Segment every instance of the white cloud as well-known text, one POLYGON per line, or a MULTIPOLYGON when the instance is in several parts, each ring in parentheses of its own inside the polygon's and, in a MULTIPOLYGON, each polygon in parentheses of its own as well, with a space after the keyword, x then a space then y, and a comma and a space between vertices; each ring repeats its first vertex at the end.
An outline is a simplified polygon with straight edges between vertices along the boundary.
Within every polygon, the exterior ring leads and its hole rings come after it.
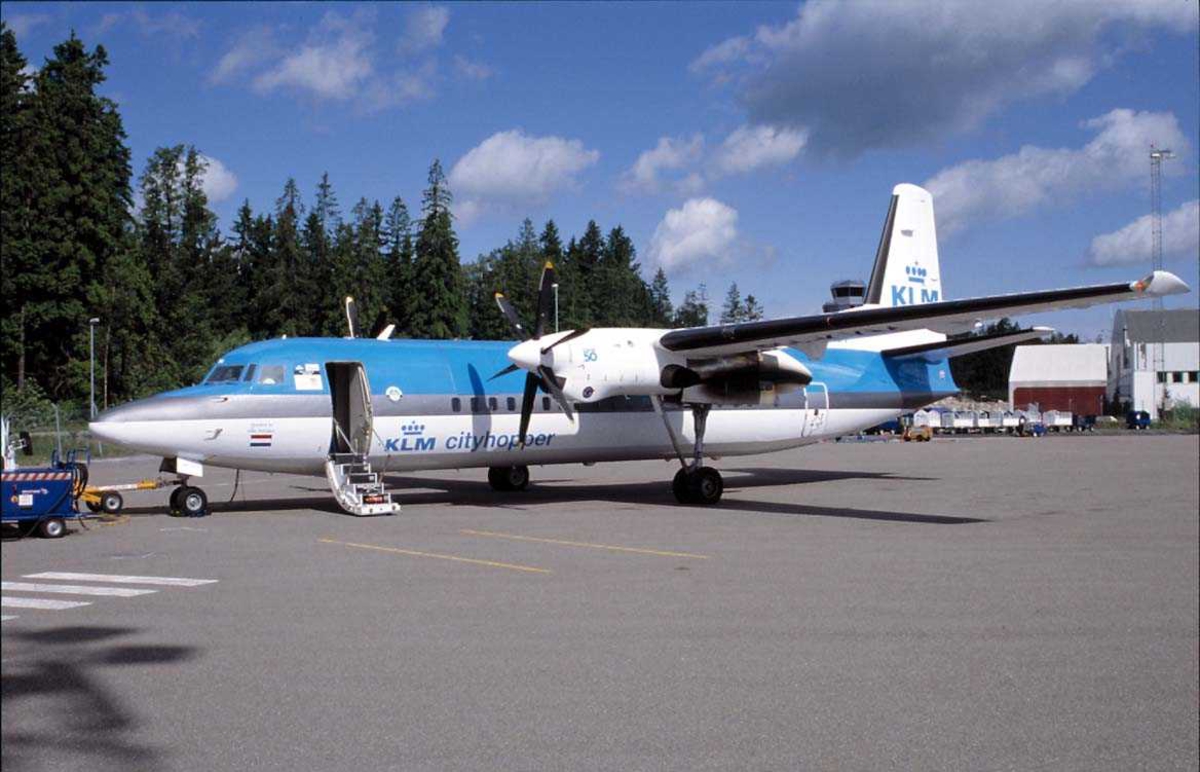
POLYGON ((38 26, 50 22, 52 17, 48 14, 42 13, 31 13, 27 14, 19 14, 5 15, 4 21, 17 37, 18 39, 22 38, 38 26))
POLYGON ((273 31, 268 27, 259 27, 247 31, 239 36, 232 47, 220 59, 208 79, 210 83, 226 83, 245 72, 282 56, 283 52, 276 40, 273 31))
POLYGON ((414 55, 440 46, 443 41, 443 35, 449 21, 450 11, 444 6, 431 5, 420 7, 410 12, 407 17, 404 32, 398 44, 399 52, 406 55, 414 55))
MULTIPOLYGON (((682 138, 661 137, 655 147, 640 154, 634 164, 623 176, 622 185, 625 189, 652 192, 658 190, 660 183, 660 172, 664 170, 679 170, 693 165, 699 160, 703 147, 703 136, 696 134, 689 139, 682 138)), ((688 177, 695 183, 703 184, 698 175, 693 174, 688 177)))
POLYGON ((1171 148, 1181 155, 1189 152, 1190 146, 1172 112, 1156 113, 1118 109, 1083 123, 1083 128, 1098 132, 1093 140, 1078 149, 1024 146, 1018 152, 992 160, 973 160, 942 170, 923 184, 934 196, 940 233, 953 232, 978 219, 1002 219, 1017 216, 1049 203, 1057 203, 1098 190, 1108 190, 1143 184, 1148 172, 1148 154, 1151 144, 1171 148))
POLYGON ((480 62, 473 61, 461 55, 456 55, 454 58, 455 69, 459 75, 465 78, 473 80, 486 80, 494 75, 494 70, 488 66, 480 62))
POLYGON ((1013 0, 997 3, 963 0, 846 3, 839 0, 809 0, 799 6, 796 16, 784 24, 760 26, 753 35, 736 35, 708 49, 692 62, 692 71, 717 74, 719 82, 730 82, 752 123, 809 128, 809 146, 820 155, 853 156, 869 148, 905 146, 974 128, 1009 104, 1034 98, 1074 93, 1119 56, 1126 42, 1151 29, 1194 34, 1198 23, 1197 4, 1175 0, 1013 0))
POLYGON ((203 190, 210 203, 215 203, 231 198, 238 185, 238 180, 235 174, 217 159, 201 154, 200 157, 206 167, 201 180, 203 190))
POLYGON ((175 11, 164 13, 150 13, 139 7, 127 12, 111 12, 103 15, 93 29, 94 34, 101 35, 129 21, 141 37, 159 39, 170 39, 177 42, 199 38, 203 23, 199 20, 175 11))
POLYGON ((453 165, 448 177, 451 188, 465 199, 458 208, 466 207, 476 214, 493 205, 507 206, 545 203, 553 192, 575 186, 579 173, 599 160, 600 152, 586 148, 580 140, 553 136, 535 137, 515 129, 494 134, 469 151, 453 165))
MULTIPOLYGON (((1095 237, 1090 245, 1089 262, 1094 265, 1103 266, 1150 263, 1152 255, 1151 215, 1145 215, 1116 231, 1095 237)), ((1200 250, 1200 200, 1192 200, 1163 216, 1162 225, 1163 253, 1165 257, 1175 256, 1196 258, 1200 250)))
POLYGON ((763 166, 782 165, 794 159, 803 149, 807 141, 807 131, 760 125, 739 127, 727 137, 715 155, 714 164, 717 170, 724 174, 747 173, 763 166))
POLYGON ((431 60, 416 68, 399 70, 387 78, 374 79, 364 90, 365 108, 368 113, 392 107, 397 107, 432 98, 435 94, 433 83, 436 76, 436 64, 431 60))
POLYGON ((308 42, 293 53, 286 56, 274 66, 254 79, 253 87, 262 94, 281 88, 291 88, 310 92, 318 97, 343 101, 357 96, 363 84, 373 72, 369 48, 373 40, 373 35, 359 17, 348 19, 335 12, 328 12, 310 36, 308 42))
POLYGON ((680 209, 669 209, 656 228, 651 240, 649 251, 650 257, 666 271, 688 268, 699 263, 714 261, 721 262, 728 258, 737 238, 738 211, 713 198, 695 198, 685 202, 680 209))

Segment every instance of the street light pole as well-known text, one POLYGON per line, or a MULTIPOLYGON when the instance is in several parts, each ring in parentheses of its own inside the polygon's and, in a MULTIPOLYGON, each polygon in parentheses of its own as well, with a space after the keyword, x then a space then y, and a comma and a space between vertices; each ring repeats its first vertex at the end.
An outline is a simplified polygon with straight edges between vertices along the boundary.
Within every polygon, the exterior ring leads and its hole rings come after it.
POLYGON ((552 286, 554 293, 555 323, 555 332, 559 332, 559 306, 558 295, 559 287, 558 283, 553 283, 552 286))
POLYGON ((96 415, 94 366, 94 337, 95 325, 101 321, 98 317, 93 317, 88 320, 89 326, 89 352, 90 366, 89 370, 90 376, 90 419, 94 419, 96 415))

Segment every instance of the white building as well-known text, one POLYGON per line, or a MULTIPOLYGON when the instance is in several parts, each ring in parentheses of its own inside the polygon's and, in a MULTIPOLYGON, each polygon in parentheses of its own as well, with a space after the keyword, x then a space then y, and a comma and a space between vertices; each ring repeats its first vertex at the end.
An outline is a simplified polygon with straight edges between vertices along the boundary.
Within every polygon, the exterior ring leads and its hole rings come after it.
POLYGON ((1200 309, 1182 309, 1158 311, 1120 309, 1115 314, 1112 335, 1107 393, 1109 400, 1127 409, 1148 411, 1152 419, 1157 418, 1159 407, 1164 405, 1168 408, 1185 404, 1200 406, 1200 309), (1156 361, 1161 363, 1156 371, 1156 361))

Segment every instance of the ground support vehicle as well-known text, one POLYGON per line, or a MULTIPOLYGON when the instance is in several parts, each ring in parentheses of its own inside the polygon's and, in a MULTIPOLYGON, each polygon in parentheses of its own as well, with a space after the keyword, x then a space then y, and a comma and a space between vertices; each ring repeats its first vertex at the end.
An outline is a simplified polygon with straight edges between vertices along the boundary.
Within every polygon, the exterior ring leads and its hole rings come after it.
POLYGON ((35 530, 45 538, 58 538, 66 534, 66 519, 80 517, 76 504, 77 495, 86 481, 86 466, 70 462, 59 462, 56 457, 48 467, 30 467, 3 471, 0 475, 0 495, 2 499, 2 521, 4 525, 15 527, 27 532, 35 530))

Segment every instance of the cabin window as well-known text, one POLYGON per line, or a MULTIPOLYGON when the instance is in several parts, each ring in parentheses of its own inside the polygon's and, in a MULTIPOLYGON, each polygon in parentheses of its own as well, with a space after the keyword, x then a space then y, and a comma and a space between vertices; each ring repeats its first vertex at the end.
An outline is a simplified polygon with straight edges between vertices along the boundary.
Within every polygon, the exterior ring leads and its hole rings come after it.
POLYGON ((252 382, 256 368, 256 364, 250 364, 247 368, 243 380, 246 382, 252 382))
POLYGON ((543 411, 550 411, 551 408, 550 403, 550 397, 542 397, 542 407, 543 411))
POLYGON ((511 412, 516 410, 516 406, 515 397, 507 397, 506 402, 507 410, 511 412))
POLYGON ((489 410, 493 412, 497 411, 498 407, 498 400, 494 397, 488 397, 488 404, 489 410))
POLYGON ((260 369, 257 382, 262 385, 277 385, 284 382, 284 365, 265 365, 260 369))
POLYGON ((476 397, 472 397, 470 400, 470 407, 472 413, 477 413, 481 412, 481 404, 480 399, 476 397))
POLYGON ((453 397, 451 401, 451 405, 453 412, 457 413, 461 411, 462 406, 461 399, 457 397, 453 397))
POLYGON ((218 365, 211 372, 204 383, 212 384, 236 382, 240 380, 244 367, 241 365, 218 365))
POLYGON ((1172 383, 1183 383, 1183 372, 1173 372, 1172 375, 1172 383))

